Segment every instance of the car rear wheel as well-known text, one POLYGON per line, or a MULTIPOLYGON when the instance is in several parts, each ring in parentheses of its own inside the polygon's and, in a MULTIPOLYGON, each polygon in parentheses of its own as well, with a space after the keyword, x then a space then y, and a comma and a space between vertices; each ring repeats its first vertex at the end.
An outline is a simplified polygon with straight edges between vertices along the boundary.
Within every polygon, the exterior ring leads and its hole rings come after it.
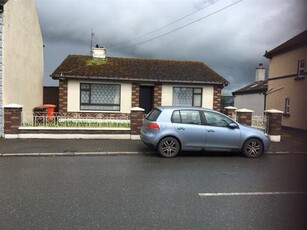
POLYGON ((162 156, 168 158, 174 157, 179 153, 180 149, 180 145, 177 139, 176 139, 172 137, 166 137, 161 140, 158 145, 158 150, 161 155, 162 156))
POLYGON ((259 157, 263 152, 263 146, 262 142, 258 139, 254 138, 251 138, 246 141, 243 147, 243 153, 246 157, 253 158, 259 157))

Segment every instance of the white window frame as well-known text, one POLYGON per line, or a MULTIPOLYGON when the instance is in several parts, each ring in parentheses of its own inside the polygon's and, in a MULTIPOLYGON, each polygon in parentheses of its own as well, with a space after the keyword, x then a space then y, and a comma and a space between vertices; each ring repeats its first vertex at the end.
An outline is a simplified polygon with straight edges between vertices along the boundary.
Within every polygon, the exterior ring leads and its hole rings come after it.
POLYGON ((290 115, 290 98, 285 98, 285 109, 284 114, 286 115, 290 115))
MULTIPOLYGON (((175 105, 174 102, 174 97, 175 89, 177 88, 192 89, 192 104, 188 106, 191 106, 202 107, 203 99, 203 88, 201 87, 188 87, 178 86, 174 86, 173 89, 173 97, 172 101, 173 100, 172 104, 175 105), (200 96, 200 105, 195 105, 195 98, 196 96, 200 96), (200 93, 199 93, 195 91, 200 90, 200 93)), ((177 105, 180 106, 180 104, 177 105)))
POLYGON ((298 61, 297 72, 297 78, 303 78, 305 73, 305 60, 300 60, 298 61))
POLYGON ((80 83, 80 111, 120 111, 121 93, 121 85, 119 84, 113 84, 93 83, 80 83), (93 103, 91 97, 92 89, 91 89, 93 85, 98 85, 115 86, 119 87, 118 103, 111 103, 113 104, 107 103, 93 103), (87 104, 86 102, 82 102, 82 92, 88 92, 89 94, 89 101, 87 104), (89 89, 82 89, 82 85, 88 85, 89 87, 89 89), (90 108, 82 108, 82 106, 87 106, 90 108), (111 108, 113 107, 114 109, 111 108), (92 109, 91 107, 92 105, 92 109))

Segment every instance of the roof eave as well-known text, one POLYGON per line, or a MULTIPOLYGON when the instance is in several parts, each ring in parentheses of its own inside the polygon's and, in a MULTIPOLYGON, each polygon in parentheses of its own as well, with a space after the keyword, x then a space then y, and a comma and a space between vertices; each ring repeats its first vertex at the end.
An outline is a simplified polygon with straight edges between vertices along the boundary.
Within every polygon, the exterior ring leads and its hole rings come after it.
POLYGON ((200 81, 191 81, 171 80, 152 79, 132 78, 115 78, 96 76, 85 76, 67 75, 63 75, 53 74, 55 75, 50 75, 54 80, 65 79, 92 80, 110 80, 115 81, 134 82, 141 82, 139 81, 145 82, 149 82, 168 83, 172 83, 191 84, 199 84, 220 85, 224 87, 225 86, 229 85, 229 82, 220 82, 200 81))
POLYGON ((261 93, 265 94, 267 91, 267 87, 266 89, 262 89, 250 91, 244 91, 236 92, 232 92, 232 94, 233 96, 240 95, 250 94, 261 93))

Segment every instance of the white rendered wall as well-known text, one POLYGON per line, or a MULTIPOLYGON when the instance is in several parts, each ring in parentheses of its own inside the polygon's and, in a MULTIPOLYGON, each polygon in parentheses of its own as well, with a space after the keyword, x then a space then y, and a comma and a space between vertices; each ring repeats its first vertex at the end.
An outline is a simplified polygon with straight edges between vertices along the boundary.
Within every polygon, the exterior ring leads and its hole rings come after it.
POLYGON ((253 115, 262 115, 264 114, 264 110, 265 96, 261 93, 257 93, 253 94, 248 94, 240 95, 236 95, 234 99, 234 107, 236 107, 238 109, 246 108, 254 111, 253 115))
POLYGON ((42 105, 43 101, 43 42, 38 17, 34 0, 10 0, 4 5, 3 20, 3 105, 11 104, 13 103, 23 105, 23 112, 32 112, 33 108, 37 106, 42 105))

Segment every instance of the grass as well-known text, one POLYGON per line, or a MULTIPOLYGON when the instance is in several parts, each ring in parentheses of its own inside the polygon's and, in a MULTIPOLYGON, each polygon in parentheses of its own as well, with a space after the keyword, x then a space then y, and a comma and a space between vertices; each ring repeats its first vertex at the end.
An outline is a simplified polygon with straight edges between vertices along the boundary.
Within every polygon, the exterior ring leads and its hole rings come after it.
POLYGON ((94 59, 86 60, 86 65, 102 65, 107 63, 108 62, 104 59, 100 58, 92 58, 94 59))

